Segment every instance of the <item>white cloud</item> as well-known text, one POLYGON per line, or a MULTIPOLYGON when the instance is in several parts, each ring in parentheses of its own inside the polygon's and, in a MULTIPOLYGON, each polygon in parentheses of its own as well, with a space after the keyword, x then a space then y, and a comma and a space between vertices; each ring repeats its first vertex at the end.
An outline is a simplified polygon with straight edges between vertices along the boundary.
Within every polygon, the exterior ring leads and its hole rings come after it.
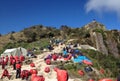
POLYGON ((86 12, 94 11, 99 13, 108 12, 115 12, 120 18, 120 0, 87 0, 89 1, 85 4, 86 12))

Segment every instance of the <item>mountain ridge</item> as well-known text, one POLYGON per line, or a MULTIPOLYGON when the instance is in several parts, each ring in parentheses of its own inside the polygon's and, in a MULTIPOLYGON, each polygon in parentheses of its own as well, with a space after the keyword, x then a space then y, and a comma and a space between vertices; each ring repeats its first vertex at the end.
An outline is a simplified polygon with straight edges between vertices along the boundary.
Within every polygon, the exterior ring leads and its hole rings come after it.
POLYGON ((113 54, 114 55, 116 56, 114 57, 118 57, 120 54, 119 50, 118 50, 120 46, 119 47, 120 43, 120 31, 118 30, 107 30, 105 26, 102 24, 94 20, 94 21, 91 22, 87 24, 83 27, 79 28, 71 28, 66 25, 62 25, 59 30, 54 27, 46 27, 42 25, 38 25, 32 26, 28 28, 26 28, 23 30, 19 32, 15 32, 11 33, 1 36, 0 37, 0 50, 5 47, 8 43, 10 43, 19 42, 17 43, 24 42, 29 43, 40 40, 40 39, 45 38, 59 37, 66 38, 75 38, 73 37, 77 38, 79 43, 82 44, 86 44, 90 45, 94 47, 103 53, 107 55, 108 55, 108 52, 113 54), (109 50, 111 50, 112 47, 113 48, 115 49, 114 52, 109 50), (109 48, 110 46, 111 48, 109 48), (115 44, 112 44, 113 43, 115 44))
POLYGON ((118 75, 120 63, 119 57, 120 59, 120 31, 118 30, 107 30, 103 24, 99 23, 96 21, 91 21, 93 22, 89 23, 83 27, 79 28, 73 28, 66 26, 68 25, 63 25, 58 29, 54 27, 46 27, 42 25, 36 25, 29 28, 27 28, 19 32, 14 32, 1 36, 0 37, 0 51, 2 54, 4 50, 7 49, 18 47, 23 47, 27 49, 32 49, 34 48, 40 50, 35 52, 37 54, 41 54, 40 49, 46 48, 49 44, 50 46, 50 41, 53 41, 57 39, 61 39, 65 41, 66 42, 71 39, 76 39, 68 43, 83 45, 89 46, 94 48, 97 50, 87 49, 84 50, 80 49, 80 50, 93 61, 94 65, 95 68, 100 69, 99 67, 101 67, 105 69, 106 71, 106 73, 111 74, 107 77, 115 77, 118 75))

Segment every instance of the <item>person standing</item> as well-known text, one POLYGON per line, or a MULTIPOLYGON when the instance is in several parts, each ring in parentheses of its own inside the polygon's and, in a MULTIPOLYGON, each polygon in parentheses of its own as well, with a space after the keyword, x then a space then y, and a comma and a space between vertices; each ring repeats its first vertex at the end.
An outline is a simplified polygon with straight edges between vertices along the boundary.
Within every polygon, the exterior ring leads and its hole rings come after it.
POLYGON ((13 58, 12 60, 13 70, 16 70, 16 60, 13 58))
POLYGON ((5 67, 5 60, 3 56, 2 58, 2 69, 6 68, 5 67))
POLYGON ((2 63, 2 57, 0 57, 0 66, 2 63))
POLYGON ((21 66, 20 62, 17 62, 16 65, 16 79, 19 78, 20 78, 21 72, 21 66))
POLYGON ((8 62, 9 58, 7 54, 5 60, 5 65, 8 65, 8 62))
POLYGON ((21 63, 25 60, 25 57, 22 55, 20 55, 19 59, 21 63))
POLYGON ((10 65, 12 65, 13 57, 13 55, 11 53, 10 60, 10 65))

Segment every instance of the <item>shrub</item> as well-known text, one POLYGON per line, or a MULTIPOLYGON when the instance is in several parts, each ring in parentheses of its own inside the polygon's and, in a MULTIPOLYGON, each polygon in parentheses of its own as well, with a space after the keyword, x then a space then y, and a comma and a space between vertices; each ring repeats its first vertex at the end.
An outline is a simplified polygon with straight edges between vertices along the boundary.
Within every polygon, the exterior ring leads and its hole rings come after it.
POLYGON ((120 59, 115 58, 112 54, 110 54, 107 56, 97 51, 91 50, 81 50, 84 54, 85 52, 85 55, 91 59, 94 65, 94 67, 99 69, 99 67, 103 67, 105 70, 109 70, 109 71, 111 74, 110 75, 106 74, 106 76, 111 77, 116 77, 117 76, 119 72, 118 73, 119 68, 117 67, 120 66, 116 63, 120 62, 120 59))

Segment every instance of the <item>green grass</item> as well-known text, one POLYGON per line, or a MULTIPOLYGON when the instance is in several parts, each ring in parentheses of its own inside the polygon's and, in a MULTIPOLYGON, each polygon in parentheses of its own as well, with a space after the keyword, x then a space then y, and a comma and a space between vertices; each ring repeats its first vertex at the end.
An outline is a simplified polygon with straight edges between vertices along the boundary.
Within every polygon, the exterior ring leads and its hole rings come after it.
POLYGON ((120 59, 116 59, 112 54, 110 54, 107 56, 97 51, 91 50, 80 50, 84 53, 85 53, 86 56, 91 59, 94 65, 92 66, 95 68, 99 70, 100 68, 101 67, 105 69, 106 70, 106 74, 104 74, 108 77, 116 77, 118 75, 118 71, 119 69, 117 65, 115 64, 119 62, 120 64, 120 59))
MULTIPOLYGON (((98 75, 94 73, 93 72, 93 76, 91 76, 97 80, 101 78, 109 77, 114 78, 116 78, 118 75, 118 70, 120 70, 118 66, 117 67, 116 63, 120 63, 120 60, 115 58, 114 59, 114 55, 113 57, 112 54, 108 56, 105 55, 97 51, 91 50, 81 50, 81 52, 91 60, 92 60, 93 64, 93 67, 99 71, 101 67, 102 68, 105 70, 105 74, 100 74, 98 75)), ((87 76, 86 74, 84 75, 86 76, 82 77, 78 74, 78 70, 83 70, 84 72, 84 68, 87 66, 84 64, 82 64, 69 62, 64 64, 63 64, 65 69, 67 69, 69 73, 70 76, 73 76, 73 78, 80 78, 84 80, 87 76)))

